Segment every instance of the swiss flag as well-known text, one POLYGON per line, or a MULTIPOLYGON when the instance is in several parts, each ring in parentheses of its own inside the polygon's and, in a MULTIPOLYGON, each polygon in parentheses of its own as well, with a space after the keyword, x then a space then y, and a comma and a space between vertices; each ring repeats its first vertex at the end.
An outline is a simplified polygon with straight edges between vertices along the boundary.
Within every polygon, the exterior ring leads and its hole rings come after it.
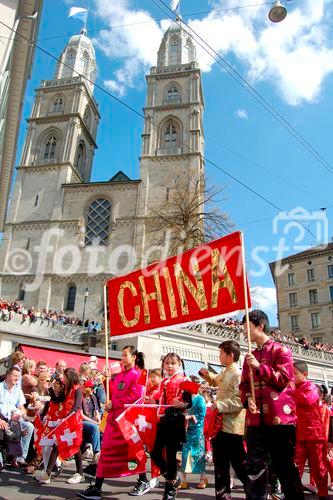
POLYGON ((132 424, 135 425, 138 432, 144 445, 146 445, 149 450, 152 450, 155 441, 157 426, 158 418, 157 416, 158 406, 154 407, 146 407, 137 405, 127 408, 125 415, 127 420, 132 424))
POLYGON ((42 449, 39 443, 40 443, 41 440, 44 432, 44 427, 40 417, 38 413, 34 420, 34 443, 37 453, 40 454, 42 453, 42 449))
POLYGON ((140 435, 138 432, 136 427, 128 420, 126 416, 126 412, 123 412, 116 420, 123 435, 125 440, 128 444, 129 450, 132 456, 134 454, 138 461, 146 460, 146 457, 143 445, 140 435))
POLYGON ((67 418, 63 420, 63 422, 56 427, 54 432, 55 436, 58 446, 58 452, 60 459, 64 460, 71 457, 79 451, 82 440, 82 416, 80 410, 79 412, 74 413, 67 418))

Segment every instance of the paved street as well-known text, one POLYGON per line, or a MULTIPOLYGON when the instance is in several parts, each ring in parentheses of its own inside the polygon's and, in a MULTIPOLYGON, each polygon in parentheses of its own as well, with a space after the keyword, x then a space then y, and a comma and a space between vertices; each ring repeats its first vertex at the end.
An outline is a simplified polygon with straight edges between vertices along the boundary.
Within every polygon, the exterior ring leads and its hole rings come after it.
MULTIPOLYGON (((66 483, 66 479, 71 476, 74 471, 74 466, 73 462, 67 462, 66 467, 60 477, 54 479, 50 485, 41 485, 35 481, 31 475, 25 475, 19 472, 9 470, 5 470, 0 473, 0 500, 47 500, 57 500, 61 499, 74 500, 76 497, 76 492, 85 489, 89 483, 82 483, 78 485, 71 485, 66 483)), ((103 488, 103 498, 114 500, 129 499, 128 492, 136 481, 135 475, 129 478, 119 479, 106 482, 103 488)), ((213 472, 211 467, 208 468, 209 486, 204 490, 196 490, 194 487, 198 482, 198 475, 188 476, 191 484, 193 487, 185 491, 180 491, 176 497, 180 500, 205 500, 209 498, 214 498, 213 477, 213 472)), ((246 498, 240 484, 237 480, 232 493, 233 500, 238 500, 246 498)), ((144 496, 146 500, 159 500, 162 496, 162 484, 160 488, 156 488, 144 496)), ((307 493, 306 500, 313 500, 315 497, 307 493)), ((329 497, 333 499, 333 494, 329 497)), ((308 474, 305 479, 308 480, 308 474)))

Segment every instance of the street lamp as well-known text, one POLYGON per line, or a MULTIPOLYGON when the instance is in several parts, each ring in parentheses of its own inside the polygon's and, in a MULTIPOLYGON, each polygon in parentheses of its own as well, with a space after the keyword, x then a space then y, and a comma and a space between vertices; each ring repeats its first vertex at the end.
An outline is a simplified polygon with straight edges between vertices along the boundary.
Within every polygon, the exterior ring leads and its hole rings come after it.
POLYGON ((90 292, 89 291, 88 286, 84 291, 83 296, 84 294, 84 300, 83 315, 82 324, 84 327, 85 312, 87 299, 89 295, 90 292))
POLYGON ((275 23, 283 21, 287 15, 287 11, 285 7, 281 4, 279 0, 278 0, 276 1, 275 1, 270 10, 268 16, 270 20, 270 21, 275 23))

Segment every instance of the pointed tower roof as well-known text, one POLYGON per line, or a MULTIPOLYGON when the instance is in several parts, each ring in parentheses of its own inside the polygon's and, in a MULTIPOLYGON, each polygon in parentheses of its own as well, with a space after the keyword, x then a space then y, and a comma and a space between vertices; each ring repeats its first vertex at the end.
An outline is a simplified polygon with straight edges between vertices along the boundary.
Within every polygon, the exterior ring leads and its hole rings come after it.
POLYGON ((80 34, 72 36, 62 53, 56 68, 55 79, 77 77, 78 73, 89 79, 85 82, 92 95, 93 91, 96 76, 96 63, 95 50, 91 41, 86 35, 87 31, 83 29, 80 34))
POLYGON ((197 63, 196 50, 192 37, 182 28, 182 22, 180 17, 177 17, 176 21, 173 21, 167 30, 164 35, 158 52, 157 63, 157 68, 187 64, 194 62, 197 63))

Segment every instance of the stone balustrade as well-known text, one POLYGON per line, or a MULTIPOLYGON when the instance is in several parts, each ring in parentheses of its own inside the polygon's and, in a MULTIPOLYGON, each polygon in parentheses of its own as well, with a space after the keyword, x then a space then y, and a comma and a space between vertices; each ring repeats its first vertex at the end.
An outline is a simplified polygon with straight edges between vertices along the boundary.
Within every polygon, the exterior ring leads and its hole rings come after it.
POLYGON ((83 333, 87 330, 83 326, 65 325, 58 323, 53 323, 52 321, 42 320, 38 317, 37 321, 31 323, 29 317, 23 321, 23 315, 14 312, 13 318, 7 321, 0 319, 0 334, 12 334, 28 336, 39 338, 49 339, 53 341, 59 341, 76 345, 82 345, 82 341, 83 333))

